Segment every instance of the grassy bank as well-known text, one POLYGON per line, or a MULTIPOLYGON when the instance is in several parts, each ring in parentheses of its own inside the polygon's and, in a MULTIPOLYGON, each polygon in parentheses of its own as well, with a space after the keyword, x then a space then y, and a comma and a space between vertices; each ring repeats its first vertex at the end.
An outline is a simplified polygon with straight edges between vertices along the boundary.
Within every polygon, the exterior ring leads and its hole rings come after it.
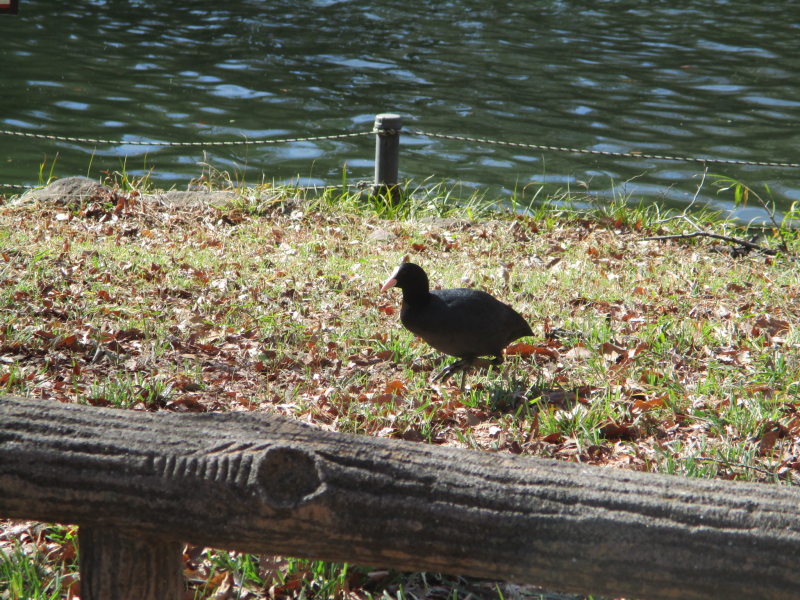
MULTIPOLYGON (((788 254, 730 253, 723 242, 705 238, 646 242, 643 238, 678 234, 697 226, 716 234, 750 239, 750 232, 702 214, 688 218, 620 203, 601 209, 580 211, 546 204, 522 216, 474 198, 459 204, 440 187, 400 207, 334 191, 316 195, 287 188, 252 187, 217 205, 167 206, 149 201, 128 184, 110 195, 73 207, 6 203, 0 207, 0 392, 133 410, 276 412, 329 430, 695 477, 736 479, 795 486, 800 479, 800 369, 799 358, 800 274, 788 254), (528 319, 536 335, 511 348, 502 369, 471 374, 464 394, 456 387, 431 388, 429 376, 446 362, 399 325, 399 292, 379 293, 380 283, 405 256, 424 267, 435 286, 483 288, 513 306, 528 319)), ((456 578, 188 548, 185 558, 193 597, 443 597, 531 595, 532 589, 456 578)), ((0 543, 0 597, 51 598, 77 593, 75 528, 4 522, 0 543)), ((769 232, 758 243, 777 248, 779 240, 769 232)), ((788 250, 797 249, 797 235, 786 231, 788 250)))

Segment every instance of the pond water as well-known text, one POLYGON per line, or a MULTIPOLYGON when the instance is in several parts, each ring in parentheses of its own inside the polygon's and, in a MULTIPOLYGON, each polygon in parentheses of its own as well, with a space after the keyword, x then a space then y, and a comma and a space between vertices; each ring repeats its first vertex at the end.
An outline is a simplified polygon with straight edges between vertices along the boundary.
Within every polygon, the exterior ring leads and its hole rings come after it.
MULTIPOLYGON (((22 0, 19 17, 0 16, 0 129, 48 135, 130 141, 197 142, 287 138, 370 131, 375 113, 401 113, 406 127, 437 133, 570 148, 755 161, 800 162, 800 11, 794 3, 600 0, 490 2, 478 0, 414 3, 396 0, 330 0, 155 3, 131 0, 22 0)), ((58 176, 126 170, 140 176, 152 168, 157 185, 182 189, 203 172, 202 162, 251 184, 262 180, 341 183, 345 165, 349 181, 373 177, 374 138, 368 137, 278 145, 198 148, 87 144, 0 136, 0 183, 37 184, 40 166, 58 176)), ((656 198, 678 207, 692 200, 703 164, 549 152, 405 135, 401 142, 401 177, 414 181, 457 182, 501 196, 515 189, 528 200, 545 180, 548 192, 587 185, 606 201, 623 192, 650 201, 656 198)), ((730 176, 762 192, 767 184, 782 210, 800 198, 800 169, 709 164, 709 174, 730 176)), ((718 193, 707 178, 700 198, 730 210, 733 194, 718 193)), ((752 204, 736 215, 746 220, 761 214, 752 204)))

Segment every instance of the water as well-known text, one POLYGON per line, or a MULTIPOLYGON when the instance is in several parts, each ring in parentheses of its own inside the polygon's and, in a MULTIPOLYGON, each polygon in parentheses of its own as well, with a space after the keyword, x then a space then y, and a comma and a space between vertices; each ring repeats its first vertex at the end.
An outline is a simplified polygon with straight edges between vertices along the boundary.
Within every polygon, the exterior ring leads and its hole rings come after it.
MULTIPOLYGON (((170 3, 112 0, 22 0, 19 17, 0 17, 0 129, 55 135, 139 141, 217 141, 310 136, 370 130, 375 113, 398 112, 408 127, 439 133, 575 148, 760 161, 800 162, 800 127, 800 12, 793 2, 772 6, 750 2, 514 1, 458 0, 420 4, 394 0, 231 2, 203 0, 170 3)), ((341 183, 345 164, 350 181, 372 178, 375 141, 370 137, 272 146, 200 149, 93 145, 23 139, 0 135, 0 183, 37 184, 41 165, 58 176, 125 170, 141 176, 152 168, 157 185, 182 189, 203 171, 202 162, 251 184, 262 180, 341 183)), ((587 183, 606 200, 624 188, 635 199, 659 199, 677 207, 687 203, 695 192, 702 165, 501 148, 473 143, 403 136, 400 175, 415 181, 460 181, 495 195, 518 189, 529 199, 544 179, 550 192, 587 183)), ((767 183, 783 211, 800 198, 800 169, 712 165, 708 172, 733 177, 761 192, 767 183)), ((733 195, 718 194, 707 180, 700 198, 731 210, 733 195)), ((735 214, 743 220, 764 215, 751 205, 735 214)))

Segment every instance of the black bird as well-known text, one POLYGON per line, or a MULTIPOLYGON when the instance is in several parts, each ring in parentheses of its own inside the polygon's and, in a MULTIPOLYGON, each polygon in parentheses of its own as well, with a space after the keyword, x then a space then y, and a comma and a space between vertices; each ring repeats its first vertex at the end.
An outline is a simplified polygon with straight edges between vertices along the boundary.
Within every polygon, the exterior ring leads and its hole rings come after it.
POLYGON ((467 369, 474 366, 486 367, 503 364, 503 350, 513 341, 533 334, 526 320, 511 307, 483 291, 462 288, 430 291, 428 277, 422 268, 412 263, 402 263, 380 288, 382 292, 396 286, 402 290, 403 296, 400 318, 405 328, 422 338, 425 342, 440 352, 460 359, 440 372, 433 380, 445 382, 456 373, 462 372, 461 387, 463 391, 467 369), (491 361, 479 358, 483 356, 495 356, 491 361))

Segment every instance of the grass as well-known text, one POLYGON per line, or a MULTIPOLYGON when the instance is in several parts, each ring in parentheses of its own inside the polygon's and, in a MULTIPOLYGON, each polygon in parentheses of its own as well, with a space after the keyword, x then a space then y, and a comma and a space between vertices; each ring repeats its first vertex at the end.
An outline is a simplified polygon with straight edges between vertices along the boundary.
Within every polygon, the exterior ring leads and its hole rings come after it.
MULTIPOLYGON (((644 237, 679 233, 692 222, 714 232, 750 239, 746 227, 699 210, 688 219, 618 196, 604 207, 574 209, 594 203, 588 196, 538 189, 538 205, 507 210, 478 195, 462 198, 439 183, 403 189, 404 204, 330 189, 315 195, 297 188, 266 185, 252 187, 205 180, 200 187, 231 190, 230 200, 219 205, 165 206, 144 199, 151 180, 138 181, 122 172, 110 194, 80 206, 0 204, 0 392, 133 410, 274 412, 331 430, 687 476, 797 485, 800 474, 800 363, 797 357, 800 278, 791 256, 752 253, 736 258, 707 240, 643 241, 644 237), (388 273, 406 256, 424 267, 436 286, 482 288, 514 306, 532 325, 535 336, 512 348, 502 368, 469 374, 467 390, 430 387, 430 376, 446 362, 398 324, 399 293, 377 291, 388 273)), ((256 557, 199 548, 186 548, 187 580, 195 598, 328 597, 536 597, 542 590, 428 574, 412 574, 288 558, 256 557)), ((7 523, 0 544, 0 598, 61 598, 75 592, 74 530, 50 525, 43 536, 7 523)), ((790 249, 797 249, 797 232, 785 226, 780 232, 790 249)), ((776 248, 780 238, 768 230, 765 241, 776 248)))
POLYGON ((3 598, 47 600, 61 598, 74 591, 78 586, 77 551, 77 528, 73 527, 66 528, 58 525, 13 526, 8 522, 0 523, 0 592, 3 598))

